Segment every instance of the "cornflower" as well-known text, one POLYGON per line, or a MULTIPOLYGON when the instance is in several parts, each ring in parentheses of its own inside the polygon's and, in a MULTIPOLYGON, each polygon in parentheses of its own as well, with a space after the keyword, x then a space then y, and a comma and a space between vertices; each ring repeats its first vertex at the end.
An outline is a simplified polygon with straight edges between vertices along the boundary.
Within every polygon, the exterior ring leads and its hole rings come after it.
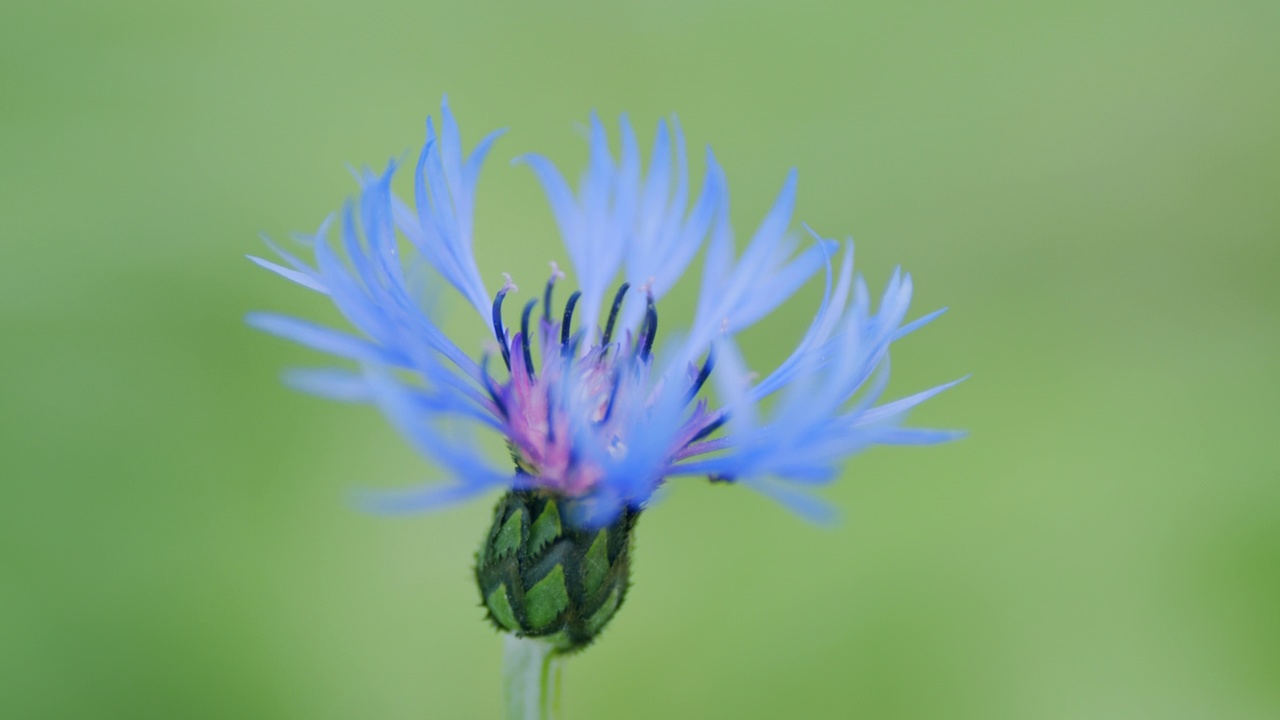
POLYGON ((491 622, 509 635, 508 705, 512 717, 537 717, 551 709, 552 659, 588 645, 618 610, 629 584, 631 535, 640 514, 663 485, 685 475, 754 488, 811 520, 829 520, 832 510, 811 491, 835 479, 845 458, 872 445, 923 445, 951 440, 957 432, 904 427, 907 411, 956 383, 949 383, 883 404, 891 344, 937 318, 942 309, 907 322, 912 277, 895 270, 876 304, 853 264, 853 244, 790 231, 796 188, 794 170, 742 251, 736 255, 725 176, 708 148, 703 181, 692 202, 684 137, 677 122, 659 122, 647 167, 626 116, 619 119, 620 153, 613 155, 603 123, 591 116, 589 165, 575 193, 551 161, 536 154, 517 158, 538 176, 558 226, 578 285, 561 305, 556 296, 567 278, 553 262, 546 284, 509 320, 504 306, 517 289, 509 275, 491 296, 472 253, 475 191, 482 165, 500 130, 464 154, 457 123, 445 102, 439 128, 428 118, 426 141, 414 168, 412 205, 393 193, 394 160, 381 173, 359 172, 360 194, 303 241, 315 258, 311 265, 268 240, 280 263, 252 256, 253 262, 330 299, 358 335, 279 314, 253 313, 251 326, 353 362, 354 367, 295 370, 285 376, 293 387, 331 399, 375 403, 417 449, 446 472, 452 481, 412 490, 367 495, 362 502, 376 511, 398 513, 433 509, 502 489, 493 524, 477 556, 476 577, 491 622), (734 337, 778 308, 817 274, 825 277, 823 295, 792 353, 768 374, 751 373, 734 337), (453 287, 493 332, 493 345, 476 357, 445 335, 429 298, 444 282, 453 287), (659 321, 659 304, 705 245, 701 282, 692 322, 676 333, 659 321), (506 440, 515 469, 496 464, 476 445, 475 429, 496 432, 506 440), (337 230, 341 252, 328 239, 337 230))

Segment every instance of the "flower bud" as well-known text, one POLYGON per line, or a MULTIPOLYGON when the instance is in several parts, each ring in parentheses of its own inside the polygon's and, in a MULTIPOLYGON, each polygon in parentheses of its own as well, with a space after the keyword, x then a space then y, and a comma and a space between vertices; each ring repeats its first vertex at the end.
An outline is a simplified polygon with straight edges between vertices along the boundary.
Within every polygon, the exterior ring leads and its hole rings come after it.
POLYGON ((507 493, 496 506, 494 522, 477 556, 476 575, 482 600, 494 625, 504 632, 543 639, 565 653, 588 645, 619 609, 629 584, 629 555, 631 536, 638 513, 625 509, 611 525, 598 528, 579 528, 568 522, 567 508, 573 501, 541 490, 518 490, 507 493))

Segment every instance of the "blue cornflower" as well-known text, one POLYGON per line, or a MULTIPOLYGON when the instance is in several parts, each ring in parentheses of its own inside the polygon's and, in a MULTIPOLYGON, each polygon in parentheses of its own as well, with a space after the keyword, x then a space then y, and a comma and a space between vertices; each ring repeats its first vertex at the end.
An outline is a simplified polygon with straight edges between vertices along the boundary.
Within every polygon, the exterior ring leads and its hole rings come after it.
POLYGON ((375 508, 396 511, 428 509, 501 488, 568 500, 574 527, 601 528, 643 508, 658 488, 675 476, 701 476, 750 486, 813 518, 827 511, 809 490, 834 478, 845 457, 875 444, 927 444, 953 439, 953 432, 903 427, 908 410, 955 383, 878 405, 888 377, 890 345, 940 315, 941 311, 907 322, 911 276, 896 271, 874 305, 863 278, 853 271, 853 244, 824 239, 806 227, 808 240, 789 232, 796 188, 794 171, 740 255, 736 256, 724 173, 708 149, 705 178, 692 202, 683 134, 677 123, 659 122, 647 168, 625 115, 620 121, 621 153, 614 157, 603 124, 591 117, 589 166, 575 193, 550 161, 535 155, 519 158, 540 178, 579 284, 561 306, 554 297, 566 277, 555 267, 541 292, 523 306, 513 330, 502 310, 516 288, 510 278, 491 296, 473 255, 473 209, 479 170, 499 131, 464 155, 456 121, 445 104, 439 128, 427 120, 427 139, 415 165, 412 205, 391 192, 395 161, 381 173, 360 172, 361 193, 305 241, 314 254, 314 266, 271 244, 283 264, 254 257, 254 262, 331 299, 359 335, 276 314, 251 314, 252 326, 357 363, 358 369, 298 370, 286 375, 290 385, 328 398, 376 403, 414 445, 449 473, 453 482, 374 498, 375 508), (826 286, 811 323, 786 361, 762 377, 749 371, 734 336, 764 317, 820 272, 826 286), (424 298, 440 279, 453 286, 493 331, 496 344, 477 358, 445 335, 424 298), (659 342, 659 302, 706 245, 697 307, 691 325, 659 342), (476 445, 470 432, 477 426, 503 435, 515 461, 515 471, 494 464, 476 445), (342 253, 328 240, 336 229, 342 253))

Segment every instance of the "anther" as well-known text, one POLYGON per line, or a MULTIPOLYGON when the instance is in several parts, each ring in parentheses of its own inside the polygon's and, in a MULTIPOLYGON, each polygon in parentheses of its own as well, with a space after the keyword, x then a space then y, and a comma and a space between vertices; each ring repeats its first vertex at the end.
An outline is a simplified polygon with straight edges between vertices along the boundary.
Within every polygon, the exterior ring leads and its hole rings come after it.
POLYGON ((560 270, 555 262, 550 262, 552 273, 546 285, 544 293, 544 306, 543 319, 550 322, 551 308, 551 302, 553 290, 556 281, 564 277, 564 273, 560 270))
POLYGON ((642 335, 639 356, 642 361, 648 361, 656 335, 658 324, 658 319, 652 295, 647 297, 646 314, 641 330, 642 335))
POLYGON ((700 440, 712 434, 727 422, 727 415, 722 415, 697 432, 693 438, 688 442, 691 444, 700 440))
POLYGON ((601 346, 607 346, 610 342, 616 321, 621 305, 626 293, 630 287, 629 282, 624 282, 619 288, 615 295, 601 342, 601 346))
POLYGON ((715 362, 714 345, 708 353, 707 357, 686 396, 685 403, 691 402, 704 385, 715 366, 715 362))
POLYGON ((531 313, 537 302, 536 298, 527 302, 522 313, 521 327, 522 341, 521 345, 522 349, 524 364, 530 380, 533 380, 535 376, 531 351, 531 338, 529 332, 529 326, 531 313))
POLYGON ((576 305, 581 296, 581 291, 574 291, 567 301, 561 326, 561 345, 564 346, 569 342, 571 323, 576 305))
POLYGON ((503 323, 501 311, 503 302, 508 292, 514 288, 508 277, 508 282, 497 294, 494 300, 492 312, 492 320, 494 333, 500 347, 504 363, 510 372, 510 350, 507 342, 506 333, 503 323))

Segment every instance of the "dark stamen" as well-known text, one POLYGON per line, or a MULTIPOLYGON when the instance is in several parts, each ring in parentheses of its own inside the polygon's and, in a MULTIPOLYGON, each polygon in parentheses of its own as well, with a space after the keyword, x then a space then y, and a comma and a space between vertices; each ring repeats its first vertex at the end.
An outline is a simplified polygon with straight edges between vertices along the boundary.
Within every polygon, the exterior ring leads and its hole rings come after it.
POLYGON ((504 418, 508 417, 508 413, 506 405, 502 399, 498 388, 492 379, 488 371, 488 364, 490 356, 486 353, 482 358, 480 368, 482 375, 482 381, 489 395, 496 405, 499 412, 504 418))
POLYGON ((685 399, 685 403, 691 402, 704 385, 714 368, 715 362, 714 346, 713 346, 703 364, 701 369, 689 390, 685 399))
POLYGON ((601 342, 601 346, 607 346, 610 342, 618 314, 623 300, 626 293, 630 287, 630 283, 624 282, 619 288, 615 295, 601 342))
POLYGON ((501 347, 501 351, 504 363, 510 372, 510 350, 507 342, 505 329, 503 324, 501 311, 503 302, 510 289, 510 286, 504 286, 497 294, 493 303, 492 318, 494 333, 498 342, 501 347))
POLYGON ((691 444, 700 440, 708 436, 713 433, 721 427, 727 422, 727 415, 722 415, 699 431, 688 443, 691 444))
POLYGON ((561 329, 561 345, 563 346, 569 343, 571 323, 576 305, 581 296, 581 291, 574 291, 569 298, 566 304, 561 329))
POLYGON ((658 323, 658 319, 652 295, 647 298, 646 315, 641 328, 642 342, 639 354, 641 361, 648 361, 656 335, 658 323))
POLYGON ((522 313, 521 327, 522 339, 522 351, 525 368, 531 381, 535 377, 531 351, 531 340, 529 332, 529 326, 531 313, 537 302, 536 298, 529 301, 525 306, 522 313))

